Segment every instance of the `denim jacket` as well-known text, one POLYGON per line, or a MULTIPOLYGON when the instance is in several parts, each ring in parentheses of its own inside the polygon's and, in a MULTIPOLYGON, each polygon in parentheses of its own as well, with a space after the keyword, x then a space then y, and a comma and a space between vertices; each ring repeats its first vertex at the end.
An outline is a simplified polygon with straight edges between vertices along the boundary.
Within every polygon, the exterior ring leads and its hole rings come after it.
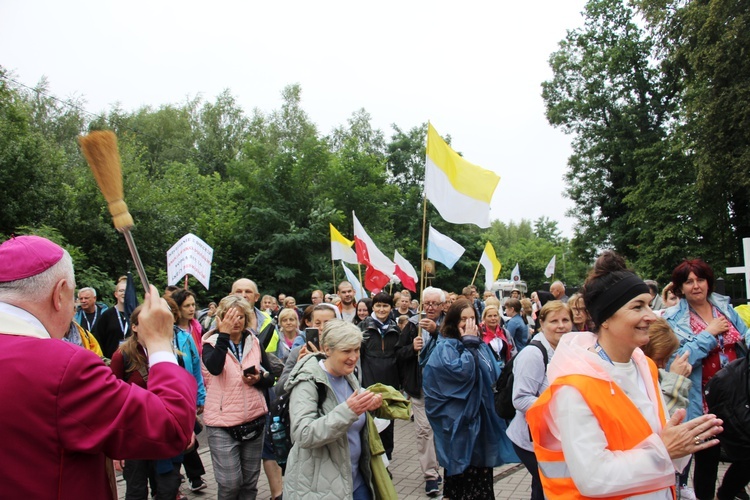
MULTIPOLYGON (((689 394, 686 421, 703 415, 702 372, 702 363, 710 351, 717 347, 717 339, 712 334, 705 330, 701 331, 697 335, 693 334, 690 324, 689 306, 686 299, 682 298, 677 305, 671 307, 665 311, 664 316, 680 340, 681 345, 677 352, 670 358, 669 364, 678 356, 683 354, 686 350, 690 350, 689 361, 693 367, 689 378, 692 384, 689 394)), ((741 335, 746 345, 750 339, 750 331, 743 321, 729 303, 729 297, 713 293, 708 298, 709 302, 717 308, 737 329, 741 335)))

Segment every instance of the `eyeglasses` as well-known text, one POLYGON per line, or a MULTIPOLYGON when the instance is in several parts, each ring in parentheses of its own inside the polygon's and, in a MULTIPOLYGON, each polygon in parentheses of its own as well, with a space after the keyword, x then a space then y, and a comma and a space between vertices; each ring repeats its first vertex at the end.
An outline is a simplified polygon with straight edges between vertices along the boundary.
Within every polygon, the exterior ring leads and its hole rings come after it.
POLYGON ((442 306, 443 302, 426 302, 422 305, 426 308, 436 308, 442 306))

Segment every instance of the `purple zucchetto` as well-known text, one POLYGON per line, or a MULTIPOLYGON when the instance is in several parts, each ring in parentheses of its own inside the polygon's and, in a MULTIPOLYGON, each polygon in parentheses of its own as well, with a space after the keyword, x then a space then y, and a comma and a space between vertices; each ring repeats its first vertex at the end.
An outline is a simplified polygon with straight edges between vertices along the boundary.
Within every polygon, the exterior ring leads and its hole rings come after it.
POLYGON ((0 245, 0 282, 9 282, 23 279, 40 274, 59 262, 64 255, 64 251, 61 247, 47 239, 38 236, 28 235, 24 236, 11 237, 0 245))

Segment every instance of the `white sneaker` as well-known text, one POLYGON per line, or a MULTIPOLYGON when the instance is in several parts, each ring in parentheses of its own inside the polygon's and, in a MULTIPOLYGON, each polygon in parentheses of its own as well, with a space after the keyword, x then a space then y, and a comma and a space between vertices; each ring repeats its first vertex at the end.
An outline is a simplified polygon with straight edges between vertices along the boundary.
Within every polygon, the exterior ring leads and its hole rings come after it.
POLYGON ((687 486, 678 486, 677 491, 677 500, 697 500, 693 489, 687 486))

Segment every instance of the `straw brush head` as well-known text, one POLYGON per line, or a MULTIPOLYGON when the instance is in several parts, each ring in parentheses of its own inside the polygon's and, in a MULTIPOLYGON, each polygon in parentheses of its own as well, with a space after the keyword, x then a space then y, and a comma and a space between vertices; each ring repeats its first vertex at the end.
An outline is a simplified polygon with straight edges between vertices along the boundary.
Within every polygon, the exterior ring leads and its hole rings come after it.
POLYGON ((121 231, 134 225, 133 219, 124 200, 120 157, 117 144, 117 139, 114 133, 110 131, 93 131, 89 135, 79 137, 79 144, 103 195, 108 203, 108 207, 113 219, 114 227, 121 231))

